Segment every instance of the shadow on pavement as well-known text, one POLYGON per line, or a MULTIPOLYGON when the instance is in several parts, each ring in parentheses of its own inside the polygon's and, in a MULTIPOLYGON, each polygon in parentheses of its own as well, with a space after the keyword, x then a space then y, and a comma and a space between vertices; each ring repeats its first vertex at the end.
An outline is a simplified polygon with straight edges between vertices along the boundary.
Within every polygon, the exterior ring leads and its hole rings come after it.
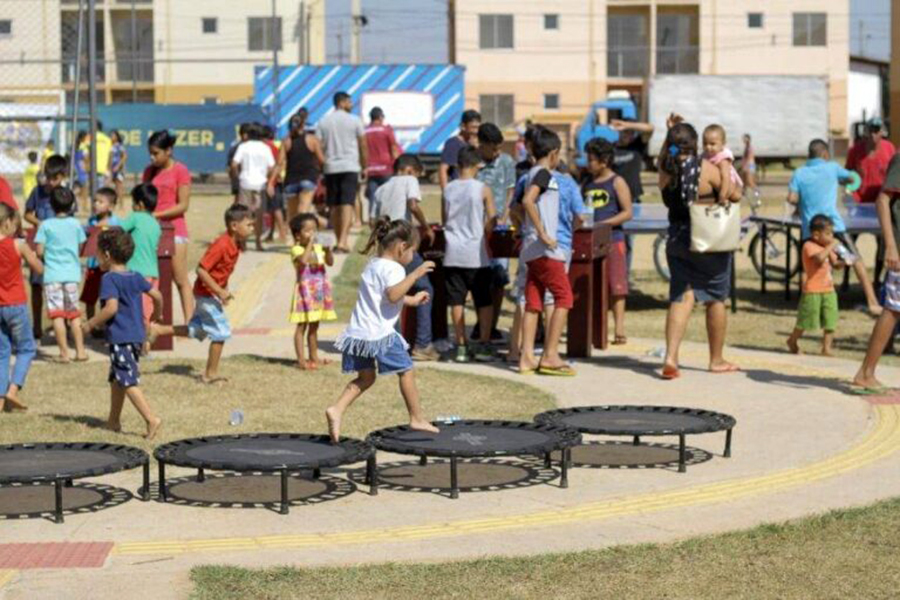
MULTIPOLYGON (((54 486, 50 484, 14 484, 0 487, 0 519, 9 520, 32 519, 45 519, 54 523, 55 497, 54 486)), ((133 498, 133 494, 126 489, 87 482, 75 482, 72 487, 67 487, 63 494, 63 515, 67 516, 75 514, 94 513, 121 505, 133 498)))

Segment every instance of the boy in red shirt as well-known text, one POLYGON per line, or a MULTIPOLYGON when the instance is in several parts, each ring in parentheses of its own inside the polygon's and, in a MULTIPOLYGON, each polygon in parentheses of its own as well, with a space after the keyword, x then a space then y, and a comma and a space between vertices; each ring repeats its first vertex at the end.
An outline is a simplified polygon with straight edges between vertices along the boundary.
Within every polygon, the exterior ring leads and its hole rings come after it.
POLYGON ((231 337, 231 329, 224 308, 234 297, 228 289, 228 280, 233 272, 246 241, 254 233, 254 213, 246 206, 234 204, 225 211, 226 232, 217 238, 206 251, 197 268, 197 277, 193 290, 196 304, 193 316, 186 326, 154 325, 151 342, 160 335, 171 335, 194 338, 202 341, 208 337, 211 341, 205 373, 200 377, 203 383, 216 383, 228 380, 218 376, 218 369, 225 341, 231 337))

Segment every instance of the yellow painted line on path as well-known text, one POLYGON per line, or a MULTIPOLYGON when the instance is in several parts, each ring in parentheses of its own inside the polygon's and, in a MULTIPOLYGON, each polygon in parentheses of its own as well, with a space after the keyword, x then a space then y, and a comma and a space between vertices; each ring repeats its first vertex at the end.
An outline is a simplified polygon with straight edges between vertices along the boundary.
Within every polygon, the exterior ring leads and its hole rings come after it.
POLYGON ((13 580, 18 571, 9 569, 0 569, 0 591, 13 580))
POLYGON ((829 458, 804 466, 785 469, 768 474, 667 491, 649 492, 630 497, 587 503, 572 507, 515 515, 412 526, 330 533, 282 535, 205 540, 142 542, 118 543, 112 552, 125 555, 148 554, 175 554, 216 550, 223 551, 297 548, 319 546, 346 545, 442 538, 480 533, 539 527, 645 514, 675 508, 704 505, 736 500, 758 494, 773 493, 836 476, 865 467, 900 450, 900 405, 880 405, 873 408, 877 422, 859 444, 829 458))
POLYGON ((225 309, 233 329, 244 327, 251 319, 255 310, 260 309, 265 293, 274 282, 278 273, 289 264, 289 260, 282 254, 272 254, 255 266, 246 278, 242 280, 234 292, 235 299, 225 309))

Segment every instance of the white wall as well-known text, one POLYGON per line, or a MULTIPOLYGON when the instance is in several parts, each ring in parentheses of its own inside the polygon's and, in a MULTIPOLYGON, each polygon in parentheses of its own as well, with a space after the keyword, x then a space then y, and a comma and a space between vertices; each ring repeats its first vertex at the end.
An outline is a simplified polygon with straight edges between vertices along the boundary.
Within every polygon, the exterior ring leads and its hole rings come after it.
POLYGON ((856 71, 850 71, 848 81, 848 124, 861 121, 864 113, 866 119, 876 116, 882 116, 882 82, 880 76, 872 73, 856 71))

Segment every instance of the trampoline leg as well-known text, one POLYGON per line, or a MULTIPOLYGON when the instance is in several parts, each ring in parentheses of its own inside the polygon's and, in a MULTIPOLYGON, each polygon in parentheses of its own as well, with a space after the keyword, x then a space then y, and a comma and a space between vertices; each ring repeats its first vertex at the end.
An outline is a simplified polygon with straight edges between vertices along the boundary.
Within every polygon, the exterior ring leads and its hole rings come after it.
POLYGON ((427 456, 424 456, 424 455, 420 457, 419 462, 420 466, 423 466, 427 465, 428 461, 428 460, 427 456))
POLYGON ((378 478, 376 457, 374 454, 367 459, 367 472, 366 479, 369 486, 369 492, 370 496, 378 495, 378 478))
POLYGON ((544 463, 545 468, 551 468, 552 464, 551 452, 549 452, 545 454, 544 463))
POLYGON ((203 468, 199 468, 198 471, 196 481, 199 483, 203 483, 205 480, 205 473, 203 468))
POLYGON ((69 488, 73 487, 73 480, 70 478, 69 478, 65 480, 65 487, 69 488))
POLYGON ((459 495, 458 478, 458 461, 457 457, 453 456, 450 459, 450 487, 451 485, 450 495, 451 499, 458 499, 459 495))
POLYGON ((285 515, 289 514, 288 485, 288 469, 284 469, 280 471, 281 479, 281 501, 280 514, 285 515))
POLYGON ((568 464, 569 460, 568 455, 569 449, 563 448, 560 452, 561 458, 560 467, 561 465, 560 488, 564 489, 568 488, 568 464))
POLYGON ((63 511, 62 490, 64 482, 62 479, 56 479, 54 483, 55 493, 55 510, 54 519, 55 523, 60 524, 64 522, 63 511))
POLYGON ((633 438, 633 445, 636 446, 640 445, 640 436, 636 435, 633 438))
POLYGON ((158 494, 160 501, 167 502, 167 491, 165 471, 165 463, 159 460, 158 465, 158 494))
POLYGON ((725 447, 723 455, 726 459, 731 457, 732 429, 731 428, 726 431, 726 436, 725 447))
POLYGON ((315 468, 313 471, 313 478, 315 479, 319 479, 321 476, 321 469, 319 468, 315 468))
POLYGON ((150 466, 148 460, 143 466, 143 487, 141 491, 141 497, 142 501, 150 501, 150 466))
POLYGON ((686 443, 685 434, 679 434, 679 465, 678 472, 682 473, 686 472, 686 443))

